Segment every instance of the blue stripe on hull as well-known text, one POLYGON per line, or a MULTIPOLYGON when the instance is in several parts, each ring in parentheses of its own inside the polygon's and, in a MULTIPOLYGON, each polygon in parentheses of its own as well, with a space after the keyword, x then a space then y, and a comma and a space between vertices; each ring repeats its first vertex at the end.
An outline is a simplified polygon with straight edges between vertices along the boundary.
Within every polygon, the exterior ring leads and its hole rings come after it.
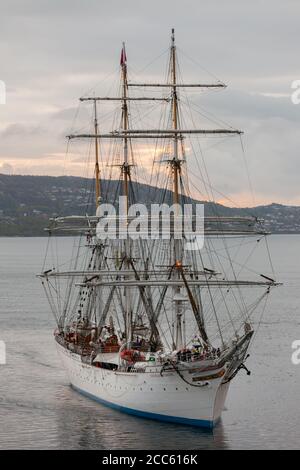
POLYGON ((150 419, 166 422, 170 422, 193 426, 211 429, 215 426, 216 422, 207 420, 201 420, 185 418, 173 416, 164 415, 150 412, 147 412, 130 408, 115 404, 111 402, 102 399, 71 384, 72 387, 79 392, 87 397, 113 409, 135 416, 150 419))

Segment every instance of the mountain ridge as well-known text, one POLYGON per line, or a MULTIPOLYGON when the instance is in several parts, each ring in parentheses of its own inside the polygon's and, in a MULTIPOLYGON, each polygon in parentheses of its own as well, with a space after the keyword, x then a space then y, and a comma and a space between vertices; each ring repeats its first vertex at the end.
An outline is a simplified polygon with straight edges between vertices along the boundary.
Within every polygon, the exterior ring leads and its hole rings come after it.
MULTIPOLYGON (((82 215, 94 212, 94 183, 92 179, 74 176, 47 176, 13 175, 0 174, 0 236, 39 236, 47 234, 44 229, 48 224, 48 218, 60 215, 82 215)), ((273 203, 254 207, 238 208, 230 207, 217 203, 202 201, 196 201, 204 203, 206 215, 236 216, 251 215, 265 220, 265 228, 274 233, 300 233, 300 206, 290 206, 278 203, 273 203)), ((149 185, 141 183, 133 183, 133 191, 139 191, 139 201, 144 203, 159 202, 153 197, 157 189, 149 185)), ((114 202, 118 180, 103 180, 102 185, 102 190, 109 202, 114 202)), ((171 192, 160 189, 161 193, 171 200, 171 192)))

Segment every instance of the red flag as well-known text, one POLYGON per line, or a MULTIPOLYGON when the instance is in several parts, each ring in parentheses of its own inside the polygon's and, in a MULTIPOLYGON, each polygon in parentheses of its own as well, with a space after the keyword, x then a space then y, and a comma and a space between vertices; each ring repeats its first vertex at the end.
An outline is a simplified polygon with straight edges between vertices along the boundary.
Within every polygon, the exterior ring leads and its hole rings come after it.
POLYGON ((125 44, 123 44, 123 47, 121 53, 120 65, 123 66, 125 65, 127 60, 125 48, 125 44))

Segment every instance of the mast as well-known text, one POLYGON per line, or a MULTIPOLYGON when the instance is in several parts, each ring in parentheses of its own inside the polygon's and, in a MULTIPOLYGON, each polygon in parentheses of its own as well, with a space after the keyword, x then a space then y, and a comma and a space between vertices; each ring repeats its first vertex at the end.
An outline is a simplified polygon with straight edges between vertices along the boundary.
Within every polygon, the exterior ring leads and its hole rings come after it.
MULTIPOLYGON (((126 199, 126 215, 125 219, 126 229, 127 229, 129 205, 129 194, 128 187, 130 176, 130 166, 128 160, 128 135, 127 137, 128 124, 127 89, 127 59, 124 41, 123 44, 120 63, 122 72, 122 129, 124 134, 123 137, 123 156, 124 160, 122 165, 123 185, 123 193, 126 199)), ((124 288, 125 302, 125 330, 126 340, 129 344, 132 340, 132 312, 130 294, 130 288, 124 288)), ((130 263, 130 241, 126 238, 124 242, 125 261, 128 267, 130 263)))
POLYGON ((99 154, 98 129, 97 108, 97 102, 98 101, 94 100, 94 121, 95 143, 95 185, 96 209, 97 209, 100 203, 100 178, 99 159, 99 154))
MULTIPOLYGON (((171 54, 170 59, 171 63, 172 99, 172 121, 173 127, 172 131, 173 139, 173 157, 170 162, 173 176, 173 204, 175 204, 175 218, 180 217, 179 210, 180 201, 179 188, 179 180, 181 169, 181 160, 179 159, 178 144, 180 138, 178 124, 178 101, 177 88, 176 57, 175 32, 172 28, 171 45, 171 54)), ((180 243, 180 240, 174 238, 174 263, 176 267, 182 265, 182 255, 180 243)))
POLYGON ((124 42, 121 54, 121 59, 120 63, 122 70, 122 98, 123 102, 122 107, 122 126, 124 135, 123 144, 124 144, 123 151, 124 160, 122 168, 123 178, 123 183, 124 195, 126 198, 126 215, 128 215, 129 203, 128 184, 130 168, 128 162, 128 139, 127 135, 128 125, 128 118, 127 95, 127 60, 125 46, 124 42))
MULTIPOLYGON (((175 218, 179 217, 178 208, 180 202, 179 191, 179 187, 180 161, 178 151, 178 143, 179 137, 178 132, 178 102, 176 76, 176 57, 175 34, 174 28, 172 29, 171 42, 171 52, 170 56, 171 68, 172 110, 172 121, 174 134, 173 141, 173 158, 170 163, 171 164, 173 179, 173 204, 175 204, 175 218)), ((175 286, 173 289, 174 294, 173 298, 175 310, 175 322, 176 326, 175 341, 175 346, 178 350, 184 347, 182 333, 182 318, 184 314, 184 298, 181 294, 181 290, 179 286, 175 286)), ((175 272, 175 276, 178 280, 180 276, 180 269, 182 265, 182 254, 180 248, 180 241, 174 237, 174 263, 176 268, 175 272)))
POLYGON ((177 132, 178 128, 178 110, 177 105, 178 97, 177 99, 176 80, 176 57, 175 34, 174 29, 172 29, 171 46, 171 62, 172 70, 171 68, 172 82, 172 118, 174 134, 174 153, 172 165, 173 173, 173 200, 174 204, 179 204, 178 178, 179 168, 180 163, 178 157, 178 136, 177 132))

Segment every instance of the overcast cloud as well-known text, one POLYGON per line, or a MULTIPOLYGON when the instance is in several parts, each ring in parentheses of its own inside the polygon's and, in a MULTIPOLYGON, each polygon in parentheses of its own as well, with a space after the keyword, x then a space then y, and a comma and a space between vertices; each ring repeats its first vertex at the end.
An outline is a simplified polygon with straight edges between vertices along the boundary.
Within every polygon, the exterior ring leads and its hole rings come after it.
MULTIPOLYGON (((182 66, 183 77, 188 81, 207 80, 207 70, 229 85, 225 91, 200 95, 196 100, 203 112, 208 111, 234 126, 245 130, 244 141, 246 156, 257 203, 279 202, 300 205, 300 160, 299 156, 300 130, 300 107, 291 103, 291 82, 300 78, 299 43, 300 4, 298 0, 254 0, 248 2, 237 0, 158 0, 131 0, 126 2, 119 0, 0 0, 0 49, 1 65, 0 79, 6 83, 7 90, 6 105, 0 105, 0 172, 27 174, 83 174, 81 160, 75 155, 69 166, 65 166, 64 154, 65 148, 64 136, 70 129, 76 110, 78 97, 99 84, 95 89, 106 94, 109 88, 110 78, 117 69, 122 41, 126 41, 129 62, 132 72, 146 79, 159 80, 163 75, 166 56, 153 62, 143 73, 144 67, 168 48, 171 27, 175 27, 179 54, 183 59, 182 66), (202 68, 187 59, 184 53, 193 58, 202 68)), ((252 203, 242 158, 237 164, 237 148, 225 145, 225 149, 208 150, 205 158, 215 186, 239 203, 246 205, 252 203)), ((90 116, 85 107, 81 112, 81 121, 90 116)))

